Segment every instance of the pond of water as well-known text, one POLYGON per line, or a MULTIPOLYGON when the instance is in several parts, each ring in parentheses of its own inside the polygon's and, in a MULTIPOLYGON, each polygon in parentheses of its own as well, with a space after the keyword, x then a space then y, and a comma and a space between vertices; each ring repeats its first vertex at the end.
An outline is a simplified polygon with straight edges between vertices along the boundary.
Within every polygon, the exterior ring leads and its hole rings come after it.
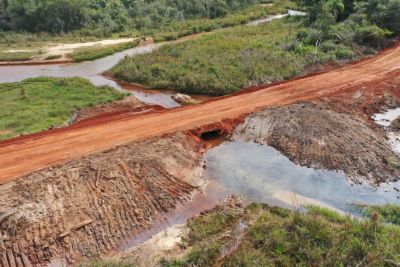
POLYGON ((208 151, 205 158, 207 165, 205 176, 215 181, 232 193, 245 196, 249 199, 257 202, 276 203, 282 202, 290 205, 307 204, 318 204, 347 213, 356 214, 353 204, 376 204, 395 203, 400 204, 400 182, 384 184, 378 187, 367 184, 355 184, 351 182, 341 173, 314 169, 297 165, 272 147, 238 141, 225 143, 208 151))

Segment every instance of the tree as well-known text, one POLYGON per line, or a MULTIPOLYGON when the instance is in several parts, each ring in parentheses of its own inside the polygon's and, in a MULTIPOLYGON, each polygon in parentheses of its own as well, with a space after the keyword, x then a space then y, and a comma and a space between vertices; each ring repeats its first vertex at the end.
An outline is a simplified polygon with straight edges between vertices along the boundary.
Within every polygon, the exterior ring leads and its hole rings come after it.
POLYGON ((60 33, 67 32, 81 28, 86 22, 85 9, 87 6, 87 1, 67 0, 56 0, 48 3, 41 11, 40 20, 36 27, 35 31, 46 31, 56 33, 60 33))
POLYGON ((328 0, 326 4, 327 4, 328 8, 332 14, 335 18, 336 22, 338 20, 339 14, 343 12, 345 10, 345 6, 344 5, 343 0, 328 0))
POLYGON ((7 11, 8 5, 8 1, 6 0, 0 0, 0 30, 9 30, 10 28, 10 19, 7 11))

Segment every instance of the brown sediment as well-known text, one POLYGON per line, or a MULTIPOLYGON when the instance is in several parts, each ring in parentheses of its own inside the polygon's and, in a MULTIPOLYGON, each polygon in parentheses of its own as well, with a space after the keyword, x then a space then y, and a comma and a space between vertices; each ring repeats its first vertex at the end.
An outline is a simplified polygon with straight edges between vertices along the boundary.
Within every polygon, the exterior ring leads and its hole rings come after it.
POLYGON ((145 230, 158 215, 174 209, 178 203, 188 201, 196 190, 202 171, 202 163, 199 144, 189 135, 180 133, 169 136, 131 143, 114 149, 33 173, 13 182, 0 186, 0 227, 1 231, 0 242, 0 259, 6 257, 12 266, 23 260, 26 266, 45 263, 55 259, 65 259, 72 265, 76 259, 85 259, 98 257, 117 247, 131 232, 145 230))

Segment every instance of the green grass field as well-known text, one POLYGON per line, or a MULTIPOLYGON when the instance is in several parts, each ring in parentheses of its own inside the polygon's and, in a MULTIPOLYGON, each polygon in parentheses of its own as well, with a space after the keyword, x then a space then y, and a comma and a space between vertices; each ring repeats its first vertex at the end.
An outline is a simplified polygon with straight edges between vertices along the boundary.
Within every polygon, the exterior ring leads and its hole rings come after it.
POLYGON ((241 26, 220 30, 193 40, 176 44, 167 45, 152 53, 124 59, 116 66, 110 70, 111 75, 124 81, 140 83, 151 88, 160 89, 174 89, 185 93, 194 94, 223 95, 232 93, 242 88, 279 81, 303 74, 309 65, 352 59, 356 56, 345 46, 326 43, 318 50, 316 58, 313 47, 304 46, 294 48, 296 36, 303 28, 302 23, 295 19, 283 19, 274 21, 268 24, 256 26, 241 26))
POLYGON ((0 84, 0 139, 5 139, 17 136, 43 131, 55 126, 62 125, 66 123, 73 112, 83 108, 114 101, 124 98, 126 95, 107 87, 96 87, 86 80, 79 78, 72 78, 68 79, 60 78, 35 78, 16 83, 6 83, 0 84))

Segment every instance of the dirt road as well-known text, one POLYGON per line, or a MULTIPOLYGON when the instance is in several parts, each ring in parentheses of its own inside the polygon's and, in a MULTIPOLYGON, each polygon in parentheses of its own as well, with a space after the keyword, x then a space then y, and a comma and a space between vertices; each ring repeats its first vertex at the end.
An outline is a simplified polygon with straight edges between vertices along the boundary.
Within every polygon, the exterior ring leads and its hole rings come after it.
POLYGON ((240 94, 221 98, 198 105, 183 107, 133 116, 129 115, 123 115, 99 118, 70 127, 6 141, 0 143, 0 183, 5 183, 17 177, 54 164, 127 143, 132 141, 179 131, 199 128, 227 119, 234 119, 273 105, 281 105, 306 100, 311 100, 334 94, 364 83, 398 76, 400 72, 400 44, 372 58, 332 71, 253 90, 240 94))

